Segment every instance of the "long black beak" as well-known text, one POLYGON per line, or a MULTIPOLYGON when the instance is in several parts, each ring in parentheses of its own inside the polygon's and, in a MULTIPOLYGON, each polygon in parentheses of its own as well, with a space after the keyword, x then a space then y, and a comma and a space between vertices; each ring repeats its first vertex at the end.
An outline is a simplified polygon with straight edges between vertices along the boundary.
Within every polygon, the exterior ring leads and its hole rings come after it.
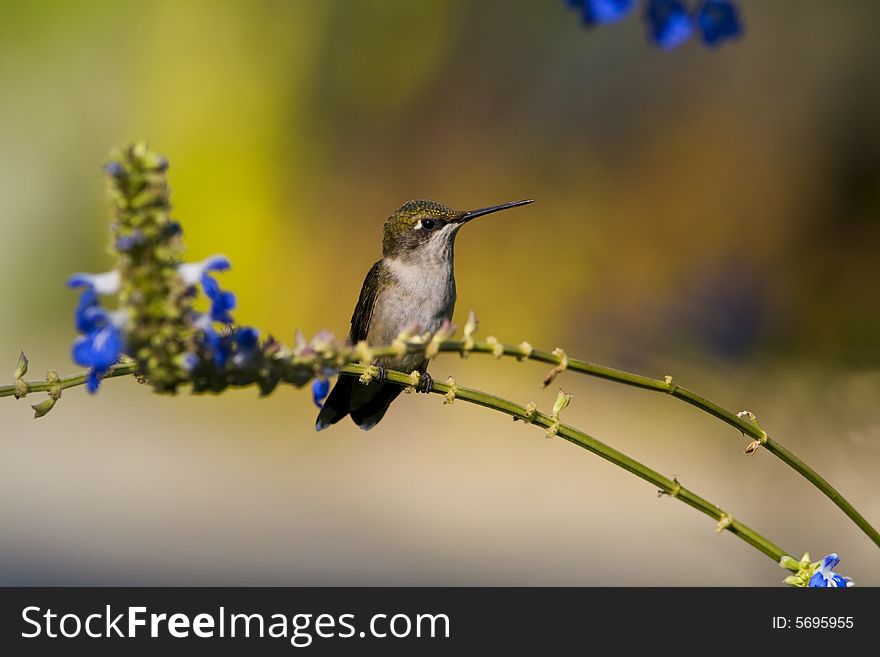
POLYGON ((533 202, 531 198, 526 200, 521 200, 498 205, 465 212, 458 216, 456 220, 457 223, 465 223, 477 217, 488 214, 516 207, 529 204, 533 202))

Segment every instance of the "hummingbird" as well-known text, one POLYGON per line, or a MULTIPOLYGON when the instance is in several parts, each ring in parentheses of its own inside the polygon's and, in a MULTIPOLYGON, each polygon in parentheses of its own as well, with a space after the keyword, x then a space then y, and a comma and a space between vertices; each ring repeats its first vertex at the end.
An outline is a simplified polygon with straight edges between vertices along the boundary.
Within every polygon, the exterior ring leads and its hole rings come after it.
MULTIPOLYGON (((467 222, 484 215, 532 203, 532 200, 522 200, 469 211, 458 211, 431 200, 414 200, 406 203, 388 217, 383 226, 382 258, 372 266, 365 278, 352 316, 348 342, 353 345, 363 340, 372 346, 389 345, 403 330, 417 325, 420 331, 435 332, 444 322, 451 320, 456 299, 456 286, 454 274, 454 244, 457 233, 467 222)), ((316 430, 321 431, 349 415, 362 430, 369 430, 380 422, 391 404, 403 390, 400 386, 384 382, 386 368, 421 374, 418 388, 419 392, 429 392, 433 382, 427 371, 427 361, 421 353, 376 360, 378 376, 365 386, 353 377, 343 376, 338 379, 317 416, 316 430)))

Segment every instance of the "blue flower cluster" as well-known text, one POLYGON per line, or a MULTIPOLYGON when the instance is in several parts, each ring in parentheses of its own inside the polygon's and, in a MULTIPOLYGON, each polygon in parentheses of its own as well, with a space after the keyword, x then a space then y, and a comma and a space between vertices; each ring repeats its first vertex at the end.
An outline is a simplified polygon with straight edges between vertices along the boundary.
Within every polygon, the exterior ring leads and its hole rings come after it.
POLYGON ((850 587, 855 585, 851 578, 842 576, 837 573, 833 572, 833 568, 837 566, 840 560, 837 554, 833 553, 824 557, 820 563, 815 573, 810 579, 808 585, 810 587, 850 587))
MULTIPOLYGON (((74 361, 88 368, 87 388, 92 394, 98 390, 101 379, 126 351, 126 330, 128 319, 125 310, 109 311, 100 306, 99 296, 115 296, 120 290, 121 278, 118 269, 99 274, 76 273, 68 279, 68 287, 83 289, 75 314, 75 325, 80 334, 74 343, 72 353, 74 361)), ((259 331, 250 327, 242 327, 221 336, 214 327, 214 323, 233 324, 232 312, 237 302, 233 293, 222 289, 217 281, 209 273, 226 271, 231 267, 228 258, 217 254, 200 262, 180 264, 177 270, 184 284, 193 289, 199 284, 211 304, 206 313, 193 313, 190 324, 200 332, 214 363, 222 367, 233 352, 237 365, 243 365, 248 356, 258 349, 259 331)), ((184 361, 192 368, 198 358, 190 353, 184 361)))
POLYGON ((327 396, 328 377, 334 376, 339 345, 331 335, 319 334, 310 343, 299 337, 296 348, 291 350, 269 336, 263 340, 255 328, 237 325, 233 316, 236 308, 236 295, 222 287, 216 275, 232 268, 226 256, 214 255, 198 262, 184 262, 183 228, 172 216, 167 174, 168 160, 140 142, 120 148, 105 168, 109 184, 108 193, 115 220, 111 227, 118 264, 112 271, 101 274, 74 274, 67 284, 83 291, 74 316, 79 334, 73 346, 73 360, 88 368, 87 389, 94 394, 121 359, 158 393, 174 394, 180 385, 187 385, 192 393, 218 393, 230 387, 257 385, 262 395, 270 394, 281 381, 300 387, 313 382, 313 397, 317 405, 327 396), (198 305, 197 297, 203 295, 204 307, 198 305))
MULTIPOLYGON (((740 36, 743 30, 738 8, 732 0, 702 0, 690 7, 685 0, 645 0, 644 17, 647 27, 649 40, 664 50, 671 50, 690 39, 694 33, 698 33, 703 43, 709 47, 716 47, 728 40, 740 36)), ((639 0, 566 0, 567 6, 580 10, 584 23, 590 26, 616 22, 624 18, 635 9, 639 0)))

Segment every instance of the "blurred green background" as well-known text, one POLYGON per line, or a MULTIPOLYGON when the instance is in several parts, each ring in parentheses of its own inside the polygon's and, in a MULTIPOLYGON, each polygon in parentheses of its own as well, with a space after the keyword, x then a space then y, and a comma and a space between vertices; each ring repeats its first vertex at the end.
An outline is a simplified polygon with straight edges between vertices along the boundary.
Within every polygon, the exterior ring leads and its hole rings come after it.
MULTIPOLYGON (((380 254, 380 224, 402 201, 424 197, 467 209, 531 196, 534 206, 474 222, 457 239, 458 324, 474 309, 487 333, 661 377, 665 374, 734 410, 753 410, 771 435, 816 467, 876 525, 880 522, 880 280, 880 146, 877 2, 742 2, 746 37, 713 53, 692 43, 670 54, 648 46, 638 18, 587 33, 560 0, 448 0, 107 2, 0 2, 0 360, 11 374, 20 348, 31 358, 31 373, 76 371, 69 357, 75 296, 62 283, 74 271, 104 271, 112 265, 101 169, 112 146, 143 138, 169 157, 175 215, 184 225, 191 260, 222 251, 235 265, 222 281, 239 295, 237 318, 291 342, 296 328, 344 334, 365 272, 380 254)), ((96 397, 71 389, 51 414, 35 423, 25 402, 0 401, 0 584, 317 584, 778 585, 785 572, 705 518, 601 460, 539 431, 462 403, 444 408, 436 396, 402 396, 381 425, 366 435, 347 422, 316 435, 310 394, 285 389, 262 401, 246 390, 215 397, 158 397, 129 380, 108 381, 96 397)), ((880 585, 877 548, 826 499, 768 453, 744 456, 745 439, 714 419, 662 396, 564 373, 558 382, 576 396, 564 419, 688 485, 794 553, 841 553, 841 571, 861 584, 880 585)), ((543 366, 441 356, 431 373, 549 409, 556 390, 540 391, 543 366)))

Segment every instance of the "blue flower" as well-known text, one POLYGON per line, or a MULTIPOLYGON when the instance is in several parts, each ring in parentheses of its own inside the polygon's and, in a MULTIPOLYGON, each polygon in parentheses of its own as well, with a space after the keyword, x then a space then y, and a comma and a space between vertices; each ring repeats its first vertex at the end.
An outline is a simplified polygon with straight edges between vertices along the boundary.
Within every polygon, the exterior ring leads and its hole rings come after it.
POLYGON ((99 294, 110 295, 117 293, 120 286, 120 276, 117 269, 99 274, 76 273, 67 280, 68 286, 74 288, 84 288, 75 312, 75 326, 81 334, 75 341, 72 348, 72 357, 75 362, 89 368, 86 384, 87 389, 91 394, 97 391, 102 377, 118 361, 124 350, 124 339, 122 331, 124 324, 124 316, 120 313, 109 313, 99 305, 99 294))
POLYGON ((116 161, 111 161, 104 165, 104 171, 109 175, 116 178, 122 178, 125 174, 125 170, 121 163, 116 161))
POLYGON ((115 241, 115 249, 121 253, 127 253, 141 246, 146 242, 142 232, 136 229, 132 234, 124 236, 117 237, 115 241))
POLYGON ((111 270, 111 271, 98 274, 78 273, 74 274, 68 278, 67 285, 72 288, 84 287, 93 290, 97 293, 103 295, 111 295, 115 294, 119 291, 121 282, 120 275, 118 270, 111 270))
POLYGON ((162 238, 166 240, 183 234, 183 230, 181 224, 175 221, 169 221, 162 226, 161 233, 162 238))
MULTIPOLYGON (((221 289, 219 283, 207 272, 228 270, 230 266, 228 259, 223 256, 216 255, 197 263, 186 263, 178 266, 178 270, 185 284, 193 286, 200 283, 211 304, 209 312, 196 315, 192 325, 203 333, 205 342, 210 348, 216 365, 223 367, 232 352, 233 341, 228 335, 220 336, 213 327, 214 321, 232 325, 234 320, 230 313, 236 304, 235 294, 221 289)), ((246 332, 242 334, 245 340, 250 340, 250 335, 246 332)), ((253 340, 258 336, 255 332, 253 340)))
POLYGON ((202 332, 205 342, 211 350, 215 363, 219 366, 224 366, 232 351, 233 341, 227 336, 220 336, 213 327, 214 321, 232 325, 234 320, 230 313, 236 304, 235 294, 221 289, 219 283, 208 273, 216 271, 221 272, 230 269, 231 265, 228 259, 222 255, 213 255, 199 262, 180 264, 177 269, 185 285, 194 286, 201 284, 203 290, 211 303, 210 312, 194 315, 193 327, 202 332))
POLYGON ((195 353, 189 352, 183 355, 182 361, 182 365, 184 369, 188 372, 192 372, 200 363, 199 357, 195 353))
POLYGON ((837 554, 832 553, 824 557, 817 570, 809 581, 808 587, 847 587, 854 586, 854 582, 850 578, 839 575, 831 570, 838 564, 840 560, 837 554))
POLYGON ((243 353, 249 353, 255 351, 258 345, 259 331, 252 327, 241 327, 236 330, 234 337, 234 341, 238 352, 243 353))
POLYGON ((95 287, 87 287, 82 294, 75 313, 76 328, 82 333, 75 341, 72 350, 72 357, 75 362, 89 368, 86 384, 87 390, 94 394, 98 389, 101 379, 119 359, 124 350, 124 338, 121 330, 124 322, 120 313, 109 313, 100 307, 95 287))
POLYGON ((230 269, 231 265, 228 259, 222 255, 213 255, 201 261, 193 263, 183 263, 177 266, 178 272, 185 284, 191 286, 201 282, 203 276, 210 271, 226 271, 230 269))
POLYGON ((324 378, 316 378, 312 384, 312 389, 313 401, 318 408, 323 408, 323 402, 329 393, 330 387, 330 383, 328 379, 324 378))
POLYGON ((104 327, 80 337, 74 342, 72 353, 73 360, 79 364, 90 368, 87 376, 86 387, 90 393, 94 393, 98 390, 101 379, 119 359, 123 350, 123 338, 120 330, 111 323, 104 327))
POLYGON ((648 24, 648 38, 663 50, 672 50, 689 39, 693 31, 693 22, 685 5, 678 0, 651 0, 646 8, 645 18, 648 24))
POLYGON ((97 294, 93 288, 89 287, 84 290, 80 297, 75 313, 75 323, 77 330, 81 333, 87 333, 95 330, 97 320, 104 311, 100 308, 97 294))
POLYGON ((625 17, 635 6, 637 0, 568 0, 568 6, 581 9, 584 22, 589 25, 598 24, 606 24, 618 21, 625 17))
POLYGON ((708 46, 715 47, 727 40, 739 36, 743 30, 739 15, 738 8, 729 0, 705 0, 698 11, 697 20, 701 33, 703 42, 708 46))
POLYGON ((210 349, 213 355, 214 361, 218 366, 224 366, 231 352, 231 341, 219 335, 213 326, 213 321, 210 313, 197 314, 195 321, 191 325, 202 333, 205 343, 210 349))
POLYGON ((235 353, 232 360, 234 365, 239 368, 245 368, 254 356, 259 353, 259 331, 252 327, 245 326, 237 329, 234 334, 232 340, 235 347, 235 353))
POLYGON ((230 262, 225 256, 215 255, 195 263, 185 263, 178 266, 178 272, 186 285, 193 286, 200 283, 206 295, 211 302, 210 316, 212 321, 227 323, 232 323, 233 319, 229 312, 236 306, 235 294, 221 289, 218 282, 207 273, 213 271, 226 271, 231 267, 230 262))
POLYGON ((255 359, 262 354, 259 344, 259 332, 256 328, 246 326, 230 331, 219 332, 215 330, 210 315, 206 313, 198 315, 193 326, 201 332, 204 346, 208 347, 208 353, 199 352, 186 354, 183 358, 183 366, 190 373, 204 363, 203 358, 217 367, 225 368, 226 364, 231 361, 233 369, 241 372, 260 366, 261 361, 255 359))
POLYGON ((222 290, 216 280, 205 273, 202 277, 202 286, 205 293, 211 302, 211 309, 210 314, 213 321, 229 324, 233 323, 233 319, 229 312, 235 307, 236 303, 235 295, 231 292, 222 290))

